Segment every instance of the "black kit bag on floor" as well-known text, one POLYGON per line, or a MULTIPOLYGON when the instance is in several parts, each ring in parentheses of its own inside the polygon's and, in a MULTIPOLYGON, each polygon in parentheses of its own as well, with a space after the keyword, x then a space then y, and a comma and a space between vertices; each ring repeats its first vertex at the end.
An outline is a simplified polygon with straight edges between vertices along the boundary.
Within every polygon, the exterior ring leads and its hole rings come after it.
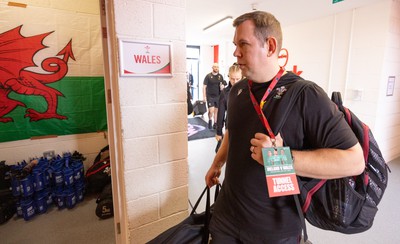
POLYGON ((13 217, 16 212, 16 203, 12 194, 11 190, 5 189, 1 190, 0 191, 0 224, 2 224, 6 222, 13 217))
POLYGON ((6 189, 10 189, 11 185, 10 170, 11 167, 10 166, 5 164, 5 161, 1 161, 0 164, 0 190, 6 189))
POLYGON ((193 108, 194 116, 201 115, 202 115, 207 112, 207 110, 206 103, 203 101, 199 100, 194 103, 193 108))
POLYGON ((102 149, 96 157, 92 166, 87 170, 85 175, 86 181, 86 191, 89 193, 100 193, 106 185, 111 183, 111 170, 109 152, 109 147, 108 145, 102 149))
MULTIPOLYGON (((147 244, 184 244, 207 244, 209 240, 209 223, 211 218, 212 212, 212 207, 210 204, 210 189, 206 186, 201 194, 189 216, 184 220, 178 224, 172 227, 159 235, 154 239, 148 242, 147 244), (199 214, 195 212, 203 197, 207 193, 206 204, 206 211, 199 214)), ((220 185, 217 185, 215 192, 215 201, 219 193, 220 185)))
POLYGON ((343 106, 341 96, 339 92, 332 92, 332 100, 344 115, 346 120, 358 139, 364 153, 365 169, 363 173, 357 176, 329 180, 311 179, 305 181, 303 177, 299 177, 300 193, 300 204, 296 195, 295 198, 301 219, 302 218, 304 234, 307 240, 304 222, 304 216, 310 224, 322 229, 335 231, 347 234, 359 233, 367 230, 372 226, 374 218, 378 210, 377 206, 382 198, 388 183, 388 175, 389 169, 372 134, 371 130, 348 109, 343 106))
POLYGON ((112 189, 112 185, 108 183, 103 189, 96 201, 97 205, 95 212, 98 217, 102 219, 106 219, 114 216, 113 213, 113 206, 112 189))

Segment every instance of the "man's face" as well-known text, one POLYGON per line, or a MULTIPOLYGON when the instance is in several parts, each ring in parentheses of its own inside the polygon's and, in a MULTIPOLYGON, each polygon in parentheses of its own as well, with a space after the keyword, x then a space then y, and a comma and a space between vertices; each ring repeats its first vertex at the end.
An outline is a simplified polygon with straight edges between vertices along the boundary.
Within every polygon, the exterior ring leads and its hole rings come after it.
POLYGON ((212 69, 214 73, 218 73, 219 71, 219 66, 218 65, 214 65, 213 64, 212 69))
POLYGON ((267 66, 267 56, 268 46, 265 40, 261 46, 259 41, 254 34, 254 23, 250 20, 248 20, 236 27, 233 43, 235 44, 236 48, 234 52, 234 56, 235 56, 244 76, 257 82, 265 82, 263 74, 267 66))

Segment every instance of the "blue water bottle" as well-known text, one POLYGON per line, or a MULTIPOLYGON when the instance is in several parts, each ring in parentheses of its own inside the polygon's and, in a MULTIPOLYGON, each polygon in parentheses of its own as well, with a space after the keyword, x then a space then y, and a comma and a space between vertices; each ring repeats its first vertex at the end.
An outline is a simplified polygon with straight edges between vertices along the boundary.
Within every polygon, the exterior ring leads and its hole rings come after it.
POLYGON ((68 165, 67 164, 65 168, 64 166, 63 172, 64 186, 67 187, 72 187, 74 183, 74 177, 73 173, 74 173, 72 169, 68 167, 68 165))
POLYGON ((84 181, 84 169, 83 162, 80 160, 74 160, 72 164, 74 178, 75 182, 84 181))
POLYGON ((75 187, 75 193, 77 201, 77 203, 82 202, 84 199, 84 195, 85 191, 84 193, 85 186, 84 181, 80 181, 76 183, 75 184, 74 189, 75 187))
POLYGON ((28 221, 29 220, 35 215, 35 210, 33 202, 34 201, 30 198, 23 198, 20 203, 22 211, 22 213, 24 220, 28 221))
POLYGON ((47 210, 47 197, 45 193, 47 192, 43 191, 41 192, 36 192, 35 197, 34 195, 35 207, 35 211, 37 214, 41 214, 46 212, 47 210))
POLYGON ((20 185, 21 195, 24 197, 28 197, 33 195, 34 191, 32 179, 32 175, 28 175, 20 179, 20 185))
POLYGON ((71 209, 76 205, 77 201, 75 191, 72 187, 71 187, 64 189, 65 203, 66 207, 69 209, 71 209))
POLYGON ((64 209, 65 207, 65 196, 63 191, 62 188, 58 188, 56 192, 55 193, 56 203, 59 210, 64 209))
POLYGON ((42 167, 39 165, 38 165, 32 170, 33 182, 34 189, 37 193, 38 192, 43 190, 45 186, 44 179, 44 175, 42 167))

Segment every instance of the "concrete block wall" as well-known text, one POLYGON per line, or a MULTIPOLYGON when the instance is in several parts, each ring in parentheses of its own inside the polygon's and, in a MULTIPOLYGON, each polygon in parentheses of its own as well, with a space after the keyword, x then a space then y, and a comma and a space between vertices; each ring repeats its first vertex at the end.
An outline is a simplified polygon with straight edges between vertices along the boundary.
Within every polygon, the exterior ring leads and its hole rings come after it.
POLYGON ((188 216, 188 182, 186 82, 185 76, 186 66, 185 19, 185 0, 165 1, 128 1, 118 0, 113 3, 115 15, 115 28, 117 38, 154 42, 170 42, 172 46, 172 77, 119 77, 117 81, 112 81, 118 83, 119 102, 121 114, 120 118, 123 154, 123 173, 120 178, 125 194, 123 203, 126 207, 129 236, 130 243, 145 243, 160 233, 188 216))

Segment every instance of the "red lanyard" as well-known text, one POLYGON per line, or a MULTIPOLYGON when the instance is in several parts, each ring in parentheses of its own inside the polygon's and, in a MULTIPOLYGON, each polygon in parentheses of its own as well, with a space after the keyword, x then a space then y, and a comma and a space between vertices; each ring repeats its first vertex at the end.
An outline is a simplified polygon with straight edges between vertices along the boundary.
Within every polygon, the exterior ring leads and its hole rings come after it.
POLYGON ((284 70, 282 66, 276 75, 271 82, 266 91, 259 104, 253 94, 251 90, 251 87, 253 82, 250 80, 248 80, 248 84, 250 96, 251 99, 254 107, 261 121, 267 130, 268 133, 272 141, 274 146, 275 146, 275 136, 269 124, 267 119, 262 110, 266 102, 266 100, 268 96, 274 88, 282 76, 284 72, 284 70))

